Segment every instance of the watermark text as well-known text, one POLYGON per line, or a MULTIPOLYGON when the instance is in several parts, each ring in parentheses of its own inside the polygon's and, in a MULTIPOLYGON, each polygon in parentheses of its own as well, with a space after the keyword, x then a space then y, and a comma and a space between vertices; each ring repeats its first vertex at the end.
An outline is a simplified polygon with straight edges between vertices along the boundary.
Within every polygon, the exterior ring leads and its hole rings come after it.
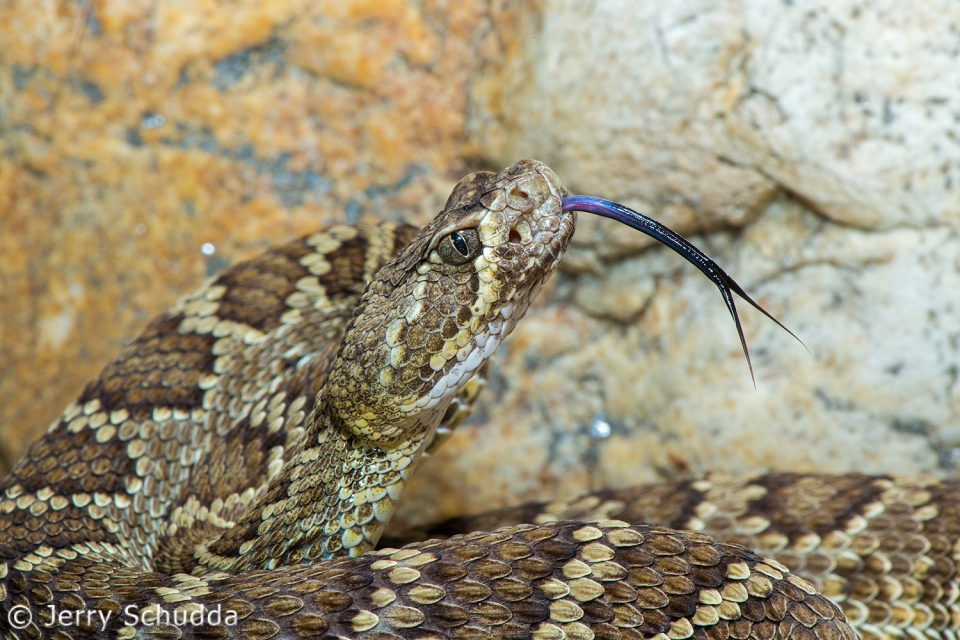
POLYGON ((37 618, 37 626, 50 629, 75 627, 90 630, 107 630, 116 618, 116 626, 130 626, 136 628, 160 626, 193 627, 235 626, 238 622, 238 614, 232 610, 224 610, 219 604, 209 607, 200 604, 193 603, 171 610, 163 608, 159 605, 126 605, 118 615, 115 611, 96 609, 75 610, 71 609, 60 609, 52 604, 34 611, 28 607, 20 605, 11 607, 7 616, 7 621, 12 628, 18 630, 25 629, 34 623, 34 614, 37 618))

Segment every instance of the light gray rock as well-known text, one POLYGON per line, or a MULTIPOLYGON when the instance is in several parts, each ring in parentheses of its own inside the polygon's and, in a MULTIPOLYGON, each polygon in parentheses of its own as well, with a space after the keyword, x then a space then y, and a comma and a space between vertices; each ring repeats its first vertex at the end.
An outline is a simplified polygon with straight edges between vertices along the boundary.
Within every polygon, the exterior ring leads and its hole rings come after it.
POLYGON ((916 7, 893 0, 812 2, 693 0, 664 3, 623 0, 550 0, 525 6, 537 16, 511 20, 525 29, 500 27, 514 57, 488 70, 497 80, 483 82, 474 92, 473 135, 484 155, 499 166, 524 156, 540 157, 564 176, 574 190, 600 192, 619 199, 631 198, 675 225, 739 224, 763 206, 778 188, 794 193, 824 215, 843 223, 868 228, 955 221, 960 211, 960 125, 960 68, 956 32, 960 6, 948 0, 935 0, 916 7))
POLYGON ((575 290, 574 301, 579 308, 590 314, 625 323, 634 319, 644 308, 656 290, 656 282, 648 272, 648 263, 641 259, 623 260, 612 266, 607 273, 601 276, 584 276, 578 283, 575 290))

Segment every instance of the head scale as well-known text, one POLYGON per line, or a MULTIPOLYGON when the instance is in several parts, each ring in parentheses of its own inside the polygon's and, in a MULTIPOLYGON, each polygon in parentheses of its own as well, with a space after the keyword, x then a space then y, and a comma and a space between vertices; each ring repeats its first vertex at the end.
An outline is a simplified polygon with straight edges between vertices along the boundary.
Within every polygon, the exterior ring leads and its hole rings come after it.
POLYGON ((453 397, 512 330, 563 256, 574 231, 576 214, 562 209, 561 201, 568 193, 554 173, 540 162, 525 159, 499 173, 479 172, 466 177, 455 187, 442 213, 375 276, 348 325, 339 355, 334 362, 321 400, 344 428, 362 441, 384 447, 426 436, 436 426, 453 397))

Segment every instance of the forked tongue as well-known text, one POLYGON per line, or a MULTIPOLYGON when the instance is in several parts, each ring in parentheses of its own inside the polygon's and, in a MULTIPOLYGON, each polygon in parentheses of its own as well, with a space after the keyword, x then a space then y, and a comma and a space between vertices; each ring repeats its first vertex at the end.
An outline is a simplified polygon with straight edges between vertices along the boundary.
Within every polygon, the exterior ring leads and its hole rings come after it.
POLYGON ((577 211, 590 213, 616 220, 657 240, 672 249, 703 272, 718 288, 735 323, 754 386, 756 384, 750 356, 732 294, 736 294, 788 333, 803 345, 802 341, 779 321, 751 298, 720 266, 695 246, 679 234, 653 219, 616 202, 590 196, 573 195, 562 198, 562 209, 566 212, 577 211))

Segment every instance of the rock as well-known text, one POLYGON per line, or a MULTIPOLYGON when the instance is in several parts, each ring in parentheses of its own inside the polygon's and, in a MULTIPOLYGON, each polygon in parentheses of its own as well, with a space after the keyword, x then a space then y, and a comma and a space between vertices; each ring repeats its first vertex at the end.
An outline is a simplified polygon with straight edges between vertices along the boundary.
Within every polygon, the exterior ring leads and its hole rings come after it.
POLYGON ((654 293, 656 285, 654 279, 647 272, 647 262, 640 259, 622 261, 612 266, 608 272, 602 276, 586 276, 580 279, 576 287, 574 301, 579 308, 590 314, 608 318, 617 322, 628 322, 634 319, 643 309, 654 293))
POLYGON ((935 0, 919 8, 882 0, 796 3, 776 0, 652 2, 552 0, 518 5, 498 23, 507 60, 493 59, 472 94, 475 109, 470 124, 479 155, 498 165, 520 156, 539 157, 553 167, 576 192, 603 193, 614 200, 631 198, 670 224, 686 229, 744 224, 780 189, 794 194, 823 215, 841 223, 868 228, 956 222, 960 206, 960 148, 956 115, 960 109, 960 69, 954 24, 960 19, 960 7, 948 0, 935 0))

